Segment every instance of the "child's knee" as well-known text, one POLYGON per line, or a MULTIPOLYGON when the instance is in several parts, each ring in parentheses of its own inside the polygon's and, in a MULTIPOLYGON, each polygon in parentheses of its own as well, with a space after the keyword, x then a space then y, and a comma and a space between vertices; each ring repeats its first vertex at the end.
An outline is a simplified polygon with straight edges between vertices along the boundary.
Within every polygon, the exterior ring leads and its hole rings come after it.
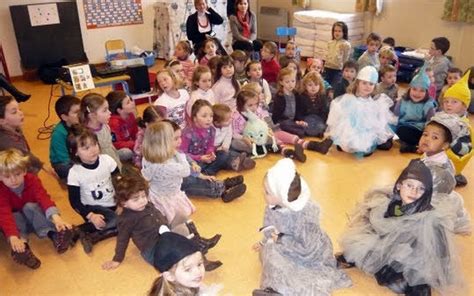
POLYGON ((36 213, 38 212, 43 213, 42 209, 41 209, 37 203, 36 203, 31 202, 27 203, 23 206, 22 211, 26 216, 29 213, 36 213))

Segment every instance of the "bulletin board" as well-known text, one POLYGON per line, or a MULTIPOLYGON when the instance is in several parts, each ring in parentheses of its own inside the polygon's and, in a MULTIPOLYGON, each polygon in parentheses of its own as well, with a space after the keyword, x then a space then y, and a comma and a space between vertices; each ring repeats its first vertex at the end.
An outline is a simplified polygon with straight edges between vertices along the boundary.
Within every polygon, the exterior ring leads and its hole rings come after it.
POLYGON ((92 29, 116 26, 120 26, 138 24, 143 24, 143 14, 141 0, 84 0, 83 3, 87 29, 92 29))

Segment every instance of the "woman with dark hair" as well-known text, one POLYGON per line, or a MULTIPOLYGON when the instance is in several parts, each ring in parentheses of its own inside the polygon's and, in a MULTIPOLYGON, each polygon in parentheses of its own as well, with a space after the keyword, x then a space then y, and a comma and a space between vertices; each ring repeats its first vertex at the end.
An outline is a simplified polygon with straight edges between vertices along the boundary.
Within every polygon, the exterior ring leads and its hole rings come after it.
POLYGON ((211 38, 215 39, 217 43, 222 55, 226 55, 226 51, 215 37, 215 33, 212 29, 212 25, 221 25, 223 22, 223 18, 214 10, 208 6, 207 0, 194 0, 194 4, 196 12, 188 17, 186 23, 186 31, 188 40, 192 41, 194 49, 194 53, 198 55, 203 43, 207 38, 211 38))
POLYGON ((15 98, 17 102, 23 102, 27 101, 30 97, 32 95, 22 93, 22 92, 15 88, 15 87, 7 78, 7 77, 0 73, 0 88, 3 88, 15 98))
POLYGON ((257 35, 257 28, 256 17, 254 13, 249 9, 249 0, 235 0, 235 13, 229 17, 229 22, 232 34, 233 42, 232 46, 234 50, 242 50, 248 53, 259 52, 262 47, 262 43, 256 39, 257 35))

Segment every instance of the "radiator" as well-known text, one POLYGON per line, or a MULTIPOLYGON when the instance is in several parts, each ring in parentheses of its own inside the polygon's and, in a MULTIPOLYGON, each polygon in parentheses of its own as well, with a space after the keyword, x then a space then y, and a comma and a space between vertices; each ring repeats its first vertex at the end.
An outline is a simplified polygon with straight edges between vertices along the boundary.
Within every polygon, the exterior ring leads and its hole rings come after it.
POLYGON ((257 18, 258 26, 258 30, 257 34, 259 39, 263 40, 274 41, 279 41, 275 33, 276 28, 280 26, 289 26, 289 17, 288 10, 284 8, 273 7, 265 6, 261 6, 257 18))

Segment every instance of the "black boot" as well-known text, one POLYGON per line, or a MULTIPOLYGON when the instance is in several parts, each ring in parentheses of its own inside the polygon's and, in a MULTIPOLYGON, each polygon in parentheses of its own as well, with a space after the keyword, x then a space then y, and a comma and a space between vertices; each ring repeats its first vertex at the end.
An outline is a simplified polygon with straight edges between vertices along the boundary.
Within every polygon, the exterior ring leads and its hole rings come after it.
POLYGON ((208 239, 201 237, 194 223, 195 222, 189 221, 191 222, 186 222, 186 227, 187 225, 189 232, 195 235, 192 239, 193 240, 200 246, 201 252, 203 252, 203 254, 207 253, 207 250, 212 248, 217 244, 221 237, 221 235, 219 234, 214 235, 212 238, 208 239))
POLYGON ((112 228, 110 229, 109 229, 98 231, 92 233, 80 232, 79 237, 81 243, 83 247, 85 253, 88 254, 92 252, 93 246, 99 242, 109 238, 117 236, 118 232, 117 228, 112 228))
POLYGON ((11 84, 3 74, 0 74, 0 87, 4 88, 7 92, 8 92, 19 102, 24 102, 28 100, 31 96, 32 95, 22 93, 22 92, 15 88, 13 84, 11 84))
POLYGON ((278 292, 271 288, 266 288, 264 289, 257 289, 253 290, 252 295, 253 296, 262 296, 279 295, 283 295, 279 293, 278 292))
POLYGON ((347 262, 347 261, 344 256, 343 253, 338 253, 334 255, 337 262, 337 268, 340 269, 345 269, 355 267, 355 264, 351 262, 347 262))
POLYGON ((417 151, 417 147, 413 145, 411 145, 407 143, 400 141, 400 153, 416 153, 417 151))
POLYGON ((408 286, 405 291, 405 295, 408 296, 431 296, 431 288, 427 284, 423 284, 423 285, 412 286, 408 286))
POLYGON ((461 175, 463 174, 459 174, 455 176, 456 183, 456 187, 462 187, 466 186, 468 182, 465 176, 461 175))
POLYGON ((236 175, 238 176, 231 177, 224 179, 224 183, 225 189, 228 189, 238 185, 244 183, 244 177, 241 175, 236 175))
POLYGON ((304 149, 302 145, 298 143, 294 145, 294 153, 295 159, 303 163, 305 162, 307 157, 306 156, 304 152, 304 149))
POLYGON ((377 149, 381 150, 385 150, 386 151, 391 149, 393 145, 393 141, 392 138, 386 141, 386 142, 381 144, 377 146, 377 149))
POLYGON ((330 139, 326 139, 320 142, 313 141, 309 141, 309 142, 306 148, 309 150, 315 151, 320 153, 322 154, 326 154, 333 143, 334 142, 330 139))
POLYGON ((219 260, 215 261, 210 261, 203 255, 205 271, 212 271, 216 269, 221 266, 222 266, 223 263, 220 261, 219 260))

